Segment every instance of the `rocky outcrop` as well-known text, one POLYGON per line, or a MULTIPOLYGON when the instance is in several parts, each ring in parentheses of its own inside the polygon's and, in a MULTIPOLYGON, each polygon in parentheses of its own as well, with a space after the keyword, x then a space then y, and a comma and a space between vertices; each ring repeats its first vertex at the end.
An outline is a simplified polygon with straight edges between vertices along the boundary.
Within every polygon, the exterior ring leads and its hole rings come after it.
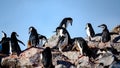
MULTIPOLYGON (((100 42, 96 42, 94 41, 92 42, 88 41, 88 44, 90 48, 96 51, 98 55, 95 59, 91 59, 87 56, 81 56, 79 51, 74 51, 60 52, 57 50, 52 50, 52 61, 54 62, 52 62, 55 67, 56 68, 97 68, 112 67, 110 68, 115 67, 120 67, 120 61, 119 63, 120 55, 119 56, 120 48, 120 44, 119 42, 115 43, 113 42, 109 42, 104 44, 100 42), (106 47, 111 48, 109 52, 109 48, 107 51, 105 50, 102 51, 99 49, 108 48, 106 47), (114 55, 112 51, 111 53, 111 50, 114 51, 115 52, 114 55), (115 51, 113 50, 117 50, 115 51), (117 53, 117 54, 115 53, 118 52, 117 53), (98 51, 99 50, 101 51, 98 51)), ((41 54, 44 49, 45 48, 39 47, 31 47, 23 51, 22 52, 19 56, 15 55, 6 56, 6 55, 0 57, 1 59, 1 68, 42 68, 43 66, 41 60, 41 54)), ((57 42, 57 36, 55 35, 53 36, 49 39, 47 45, 46 43, 46 47, 51 47, 51 48, 55 46, 57 42)))

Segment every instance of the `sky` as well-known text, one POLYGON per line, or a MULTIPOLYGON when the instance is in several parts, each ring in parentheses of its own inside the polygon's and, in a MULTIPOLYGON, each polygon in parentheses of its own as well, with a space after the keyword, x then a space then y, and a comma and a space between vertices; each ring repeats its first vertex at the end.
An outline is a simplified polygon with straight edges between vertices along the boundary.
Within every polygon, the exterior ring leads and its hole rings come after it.
MULTIPOLYGON (((22 50, 26 49, 27 46, 27 42, 29 38, 28 29, 30 26, 34 26, 37 29, 38 33, 44 35, 48 38, 49 38, 56 33, 53 33, 53 32, 60 23, 64 17, 69 17, 73 18, 73 25, 71 26, 69 25, 67 29, 69 31, 70 35, 72 38, 77 37, 81 37, 85 38, 87 36, 86 33, 85 29, 86 23, 91 23, 95 31, 95 33, 100 33, 102 30, 100 28, 96 27, 101 24, 105 24, 107 25, 109 30, 111 31, 113 27, 120 24, 120 0, 0 0, 0 31, 2 31, 6 32, 8 37, 10 37, 10 36, 13 31, 17 32, 19 36, 18 39, 23 41, 26 45, 26 46, 24 46, 20 44, 20 46, 22 50)), ((0 38, 2 38, 2 33, 0 33, 0 38)))

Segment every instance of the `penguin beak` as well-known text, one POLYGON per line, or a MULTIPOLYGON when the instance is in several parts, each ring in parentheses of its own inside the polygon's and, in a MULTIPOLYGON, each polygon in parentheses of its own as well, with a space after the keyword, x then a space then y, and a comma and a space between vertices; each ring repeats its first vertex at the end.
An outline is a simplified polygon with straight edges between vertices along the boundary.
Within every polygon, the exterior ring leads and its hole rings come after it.
POLYGON ((55 32, 57 36, 58 34, 58 32, 57 31, 53 31, 54 34, 55 32))
POLYGON ((101 24, 103 25, 99 25, 98 27, 105 28, 105 24, 101 24))
POLYGON ((101 26, 97 26, 104 29, 104 26, 100 25, 101 26))
POLYGON ((72 20, 68 20, 71 26, 72 26, 72 20))
POLYGON ((53 31, 54 34, 56 31, 53 31))
POLYGON ((3 31, 2 30, 3 36, 3 37, 7 37, 6 33, 3 31))
POLYGON ((69 22, 72 27, 72 20, 67 20, 67 26, 69 22))
POLYGON ((100 27, 101 27, 101 25, 97 26, 100 27))
POLYGON ((4 31, 1 32, 4 33, 4 31))
POLYGON ((20 37, 18 36, 20 35, 16 34, 17 37, 20 37))

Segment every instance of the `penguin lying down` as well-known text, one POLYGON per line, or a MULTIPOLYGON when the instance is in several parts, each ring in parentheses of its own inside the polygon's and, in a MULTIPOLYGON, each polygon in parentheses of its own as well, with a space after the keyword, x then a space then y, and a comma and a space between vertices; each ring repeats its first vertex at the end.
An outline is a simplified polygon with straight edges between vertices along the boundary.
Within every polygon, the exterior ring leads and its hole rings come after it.
POLYGON ((79 50, 81 55, 86 56, 88 56, 90 58, 95 58, 95 54, 88 46, 86 41, 81 37, 78 37, 74 38, 73 46, 72 50, 77 49, 75 50, 79 50))

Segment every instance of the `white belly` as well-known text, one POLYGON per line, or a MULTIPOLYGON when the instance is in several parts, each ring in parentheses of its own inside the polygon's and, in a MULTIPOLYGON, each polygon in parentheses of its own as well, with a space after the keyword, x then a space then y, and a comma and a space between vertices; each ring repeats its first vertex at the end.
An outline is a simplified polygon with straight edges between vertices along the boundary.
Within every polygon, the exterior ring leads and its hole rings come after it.
POLYGON ((66 46, 68 45, 68 36, 69 35, 65 34, 65 38, 63 42, 59 44, 59 51, 62 51, 65 47, 66 46))
POLYGON ((81 56, 82 54, 83 56, 83 51, 81 50, 83 50, 81 46, 80 48, 80 45, 77 40, 77 44, 79 48, 81 56))
POLYGON ((90 37, 90 34, 89 27, 87 27, 86 32, 87 32, 87 36, 90 37))

